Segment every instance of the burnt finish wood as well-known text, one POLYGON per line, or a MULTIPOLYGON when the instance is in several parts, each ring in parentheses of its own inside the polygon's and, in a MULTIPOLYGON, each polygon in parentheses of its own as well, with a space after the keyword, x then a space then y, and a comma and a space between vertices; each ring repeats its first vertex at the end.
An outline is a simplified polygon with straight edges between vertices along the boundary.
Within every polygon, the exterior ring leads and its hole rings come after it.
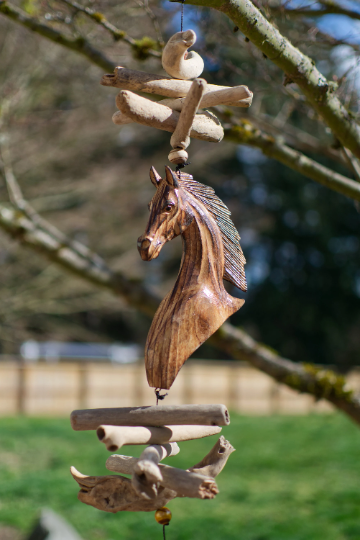
POLYGON ((216 195, 213 189, 195 181, 192 176, 184 173, 175 173, 168 166, 163 180, 152 166, 150 173, 150 179, 156 188, 156 192, 149 205, 150 215, 146 231, 138 240, 138 249, 142 259, 148 261, 156 259, 165 243, 181 234, 183 242, 183 254, 178 278, 172 290, 161 303, 154 317, 147 339, 145 351, 145 363, 148 382, 151 387, 169 389, 173 383, 180 369, 189 356, 219 328, 228 317, 242 307, 245 301, 233 297, 224 289, 223 278, 245 291, 246 283, 244 268, 245 259, 240 246, 240 237, 230 218, 230 211, 216 195))

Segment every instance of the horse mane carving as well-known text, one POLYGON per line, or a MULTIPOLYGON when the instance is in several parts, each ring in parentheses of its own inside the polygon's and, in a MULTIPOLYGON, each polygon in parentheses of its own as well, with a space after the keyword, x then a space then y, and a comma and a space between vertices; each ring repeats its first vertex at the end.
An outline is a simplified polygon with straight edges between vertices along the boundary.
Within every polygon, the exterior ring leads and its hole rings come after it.
POLYGON ((223 278, 246 293, 247 285, 244 266, 246 262, 240 243, 240 236, 230 217, 231 213, 224 203, 215 193, 214 189, 209 186, 205 185, 193 180, 193 176, 185 173, 180 173, 179 178, 181 188, 185 189, 201 202, 202 202, 211 215, 214 219, 220 230, 223 244, 224 256, 225 261, 223 278))
POLYGON ((246 281, 244 269, 245 259, 240 246, 240 237, 230 218, 230 212, 224 204, 215 194, 213 189, 195 181, 191 175, 180 173, 175 173, 167 166, 164 180, 152 167, 150 171, 150 179, 157 189, 155 194, 149 205, 150 215, 146 231, 138 240, 138 249, 143 260, 150 261, 158 256, 163 245, 168 241, 181 234, 183 242, 183 254, 179 273, 175 285, 161 303, 154 317, 147 339, 145 351, 145 362, 148 381, 151 387, 166 389, 170 388, 182 366, 192 353, 216 331, 224 321, 244 304, 244 300, 232 297, 224 288, 223 278, 227 280, 242 290, 246 292, 246 281))

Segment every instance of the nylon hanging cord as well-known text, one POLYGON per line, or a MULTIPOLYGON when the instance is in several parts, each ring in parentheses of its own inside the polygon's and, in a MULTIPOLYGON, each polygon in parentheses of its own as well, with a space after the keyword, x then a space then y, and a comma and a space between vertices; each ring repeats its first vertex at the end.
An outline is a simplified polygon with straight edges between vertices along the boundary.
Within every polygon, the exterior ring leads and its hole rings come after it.
POLYGON ((165 527, 168 525, 163 525, 163 540, 166 540, 165 527))
POLYGON ((181 32, 183 32, 183 26, 184 10, 184 6, 185 0, 182 0, 181 11, 181 32))

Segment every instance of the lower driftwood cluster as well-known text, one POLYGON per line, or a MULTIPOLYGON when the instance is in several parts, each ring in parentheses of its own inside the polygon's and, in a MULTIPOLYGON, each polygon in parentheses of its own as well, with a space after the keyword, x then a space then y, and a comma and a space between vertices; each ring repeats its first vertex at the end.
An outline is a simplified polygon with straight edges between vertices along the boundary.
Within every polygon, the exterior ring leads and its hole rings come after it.
POLYGON ((112 451, 125 445, 142 444, 149 444, 138 458, 115 454, 110 456, 106 462, 106 469, 121 475, 91 476, 84 475, 71 466, 71 474, 81 487, 78 496, 80 501, 104 511, 115 513, 121 511, 156 511, 176 497, 184 497, 206 499, 213 499, 219 492, 215 479, 224 467, 229 456, 235 449, 222 435, 211 450, 200 462, 186 470, 159 463, 164 459, 178 454, 180 450, 177 442, 196 439, 216 434, 221 431, 221 427, 213 424, 227 425, 229 421, 228 410, 222 405, 189 405, 184 406, 149 407, 89 410, 85 411, 74 411, 71 418, 73 429, 96 429, 99 440, 105 443, 108 450, 112 451), (167 425, 168 420, 178 417, 182 425, 167 425), (189 425, 184 424, 184 415, 188 417, 189 425), (156 424, 151 426, 151 417, 156 418, 156 424), (101 419, 104 425, 95 424, 101 419), (113 425, 107 425, 111 418, 113 425), (120 474, 132 476, 127 478, 120 474), (205 420, 204 425, 199 423, 205 420))

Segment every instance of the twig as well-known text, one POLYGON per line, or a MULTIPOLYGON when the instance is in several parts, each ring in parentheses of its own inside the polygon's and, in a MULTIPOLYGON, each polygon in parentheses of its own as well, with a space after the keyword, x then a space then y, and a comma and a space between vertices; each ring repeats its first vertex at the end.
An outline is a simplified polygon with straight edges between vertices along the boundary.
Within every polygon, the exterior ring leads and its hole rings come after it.
MULTIPOLYGON (((138 41, 128 36, 126 32, 117 28, 116 26, 109 22, 103 14, 99 12, 84 6, 75 1, 69 0, 60 0, 63 2, 72 7, 76 10, 85 14, 99 25, 105 28, 113 37, 116 42, 120 40, 124 41, 133 47, 137 48, 138 41)), ((148 49, 147 52, 148 55, 156 57, 161 57, 161 53, 152 49, 148 49)))
POLYGON ((112 72, 116 65, 100 51, 96 49, 83 37, 78 37, 74 39, 69 38, 60 32, 49 26, 28 15, 22 10, 4 0, 0 0, 0 12, 14 21, 24 26, 30 30, 56 43, 85 56, 93 63, 103 69, 112 72))
POLYGON ((264 155, 277 160, 307 177, 335 191, 360 202, 360 184, 322 165, 298 151, 293 149, 281 141, 259 130, 247 120, 240 120, 236 125, 224 130, 225 134, 225 139, 233 142, 257 147, 262 151, 264 155))
POLYGON ((360 165, 358 161, 353 155, 348 148, 343 148, 342 150, 347 161, 354 173, 357 182, 360 182, 360 165))
POLYGON ((303 16, 314 17, 320 17, 329 14, 333 14, 344 15, 356 20, 360 20, 360 13, 344 7, 337 3, 333 0, 317 0, 317 3, 322 5, 323 7, 319 9, 313 9, 307 6, 303 8, 284 8, 282 5, 278 7, 274 8, 269 8, 271 13, 274 14, 277 12, 284 13, 289 17, 299 17, 303 16))
POLYGON ((164 47, 165 43, 162 35, 161 30, 158 19, 155 15, 154 13, 149 6, 149 4, 148 0, 138 0, 137 3, 139 6, 143 8, 151 20, 155 31, 157 35, 158 45, 162 48, 164 47))

